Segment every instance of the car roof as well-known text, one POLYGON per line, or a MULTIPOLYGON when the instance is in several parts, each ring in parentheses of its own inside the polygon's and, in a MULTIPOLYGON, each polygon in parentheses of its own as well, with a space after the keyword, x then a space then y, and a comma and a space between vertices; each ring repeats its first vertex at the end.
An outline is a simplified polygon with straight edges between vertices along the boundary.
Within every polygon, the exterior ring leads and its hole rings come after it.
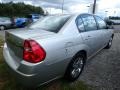
MULTIPOLYGON (((76 16, 87 14, 88 15, 93 15, 95 14, 83 13, 77 13, 73 14, 59 14, 47 15, 48 16, 66 16, 64 15, 76 16)), ((96 14, 95 16, 97 16, 96 14)))

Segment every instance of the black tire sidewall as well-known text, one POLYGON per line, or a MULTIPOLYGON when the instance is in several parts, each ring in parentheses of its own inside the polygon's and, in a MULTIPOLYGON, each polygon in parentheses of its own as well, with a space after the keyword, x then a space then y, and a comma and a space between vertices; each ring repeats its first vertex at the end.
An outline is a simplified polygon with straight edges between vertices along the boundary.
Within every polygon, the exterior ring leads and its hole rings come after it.
POLYGON ((112 45, 113 38, 111 36, 111 38, 108 43, 106 47, 104 48, 106 49, 110 49, 112 45), (111 41, 111 45, 109 44, 111 41))

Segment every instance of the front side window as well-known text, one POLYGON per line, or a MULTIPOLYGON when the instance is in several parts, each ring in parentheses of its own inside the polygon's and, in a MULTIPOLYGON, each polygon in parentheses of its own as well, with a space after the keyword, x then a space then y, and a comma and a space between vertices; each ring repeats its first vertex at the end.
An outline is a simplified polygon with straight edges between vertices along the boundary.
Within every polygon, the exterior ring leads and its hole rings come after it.
POLYGON ((35 29, 36 28, 45 30, 57 33, 63 26, 68 20, 70 17, 71 16, 65 15, 61 16, 47 16, 37 21, 37 22, 30 26, 30 28, 35 29))
POLYGON ((93 16, 91 15, 82 15, 81 17, 83 21, 86 32, 87 31, 97 30, 96 22, 93 16))
POLYGON ((98 24, 98 28, 101 29, 105 29, 106 28, 106 24, 104 20, 97 16, 95 16, 96 20, 98 24))

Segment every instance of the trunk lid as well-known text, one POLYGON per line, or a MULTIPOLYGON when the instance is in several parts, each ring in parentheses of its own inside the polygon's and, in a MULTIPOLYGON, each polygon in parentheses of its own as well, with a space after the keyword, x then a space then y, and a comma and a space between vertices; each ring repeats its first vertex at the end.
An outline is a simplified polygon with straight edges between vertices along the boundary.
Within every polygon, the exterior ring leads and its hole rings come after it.
POLYGON ((24 29, 19 29, 21 30, 16 30, 6 31, 5 34, 5 40, 8 48, 11 52, 15 54, 16 57, 17 55, 17 57, 22 59, 23 57, 23 52, 24 40, 27 39, 33 39, 34 40, 39 39, 43 39, 51 37, 54 35, 55 35, 55 33, 46 31, 44 30, 38 30, 28 29, 30 30, 24 29))

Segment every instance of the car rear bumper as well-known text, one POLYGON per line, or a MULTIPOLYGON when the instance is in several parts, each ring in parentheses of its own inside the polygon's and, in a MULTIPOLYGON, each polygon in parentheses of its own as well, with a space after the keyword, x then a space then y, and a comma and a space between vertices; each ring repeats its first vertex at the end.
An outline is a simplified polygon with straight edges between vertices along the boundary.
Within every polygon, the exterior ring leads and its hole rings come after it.
MULTIPOLYGON (((14 59, 16 58, 12 58, 15 56, 11 56, 11 55, 8 48, 7 49, 7 45, 5 44, 3 49, 3 53, 4 59, 9 68, 9 69, 12 75, 13 74, 14 75, 17 81, 18 82, 22 84, 23 86, 32 87, 36 87, 45 83, 46 82, 45 79, 46 81, 45 76, 43 71, 42 73, 43 69, 43 68, 40 69, 42 70, 39 70, 39 73, 32 72, 33 70, 30 68, 34 68, 34 66, 32 66, 30 67, 18 64, 17 65, 17 61, 16 63, 14 59), (31 70, 31 72, 29 71, 31 70)), ((42 65, 40 66, 42 67, 42 65)))

